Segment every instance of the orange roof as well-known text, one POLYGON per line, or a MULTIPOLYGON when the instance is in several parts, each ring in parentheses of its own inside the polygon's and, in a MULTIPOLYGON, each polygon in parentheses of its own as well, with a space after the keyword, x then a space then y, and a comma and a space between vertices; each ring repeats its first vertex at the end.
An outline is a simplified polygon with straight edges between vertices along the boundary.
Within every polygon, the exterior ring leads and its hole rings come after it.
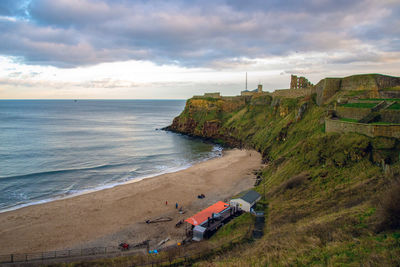
POLYGON ((228 204, 221 201, 220 201, 205 209, 191 217, 185 220, 187 222, 193 225, 199 225, 208 219, 208 217, 212 217, 212 213, 219 213, 224 210, 230 205, 228 204))

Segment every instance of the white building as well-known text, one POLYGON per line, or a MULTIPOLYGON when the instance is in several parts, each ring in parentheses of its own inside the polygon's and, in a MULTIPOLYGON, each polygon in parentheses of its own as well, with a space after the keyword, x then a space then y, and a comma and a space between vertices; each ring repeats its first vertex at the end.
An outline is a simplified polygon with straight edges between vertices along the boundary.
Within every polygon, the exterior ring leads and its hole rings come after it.
POLYGON ((261 199, 261 195, 255 191, 253 190, 251 190, 242 196, 238 198, 232 199, 230 202, 231 207, 237 207, 244 211, 249 212, 250 212, 251 209, 256 203, 258 201, 261 199))

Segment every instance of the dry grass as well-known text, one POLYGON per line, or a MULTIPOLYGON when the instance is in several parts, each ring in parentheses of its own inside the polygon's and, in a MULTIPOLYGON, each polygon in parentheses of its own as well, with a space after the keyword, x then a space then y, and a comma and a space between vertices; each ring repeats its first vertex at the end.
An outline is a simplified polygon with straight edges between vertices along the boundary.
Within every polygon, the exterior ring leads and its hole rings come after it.
POLYGON ((298 187, 305 183, 310 177, 310 174, 307 172, 303 172, 299 174, 298 174, 283 182, 281 184, 271 191, 270 195, 274 195, 278 193, 281 193, 287 190, 293 189, 298 187))

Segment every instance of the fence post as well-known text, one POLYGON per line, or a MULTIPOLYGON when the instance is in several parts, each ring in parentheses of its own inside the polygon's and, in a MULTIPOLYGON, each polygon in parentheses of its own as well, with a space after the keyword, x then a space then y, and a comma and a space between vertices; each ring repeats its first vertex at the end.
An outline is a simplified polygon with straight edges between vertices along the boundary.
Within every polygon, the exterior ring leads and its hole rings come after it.
POLYGON ((107 254, 107 247, 105 247, 104 250, 104 254, 107 254))
POLYGON ((11 258, 10 259, 12 264, 14 261, 14 256, 15 255, 11 254, 11 258))
POLYGON ((68 250, 68 257, 72 256, 71 255, 71 250, 68 250))

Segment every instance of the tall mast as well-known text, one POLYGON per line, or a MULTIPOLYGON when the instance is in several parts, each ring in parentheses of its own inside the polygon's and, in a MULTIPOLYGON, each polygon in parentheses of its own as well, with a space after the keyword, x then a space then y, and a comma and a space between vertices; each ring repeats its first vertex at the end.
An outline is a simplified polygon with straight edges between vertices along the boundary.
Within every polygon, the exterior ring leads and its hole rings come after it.
POLYGON ((245 90, 247 90, 247 71, 246 73, 246 77, 245 90))

